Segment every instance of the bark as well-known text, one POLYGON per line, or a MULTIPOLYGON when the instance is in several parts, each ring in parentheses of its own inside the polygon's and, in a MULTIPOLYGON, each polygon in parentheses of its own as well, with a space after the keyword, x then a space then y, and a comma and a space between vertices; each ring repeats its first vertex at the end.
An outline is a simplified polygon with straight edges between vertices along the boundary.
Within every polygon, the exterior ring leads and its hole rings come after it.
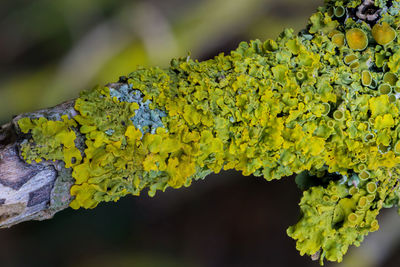
POLYGON ((59 211, 67 208, 72 199, 69 192, 73 182, 70 170, 64 168, 64 163, 58 161, 54 162, 44 161, 37 163, 27 164, 22 158, 20 154, 20 144, 24 140, 24 136, 18 129, 16 123, 22 116, 34 118, 42 116, 51 117, 59 116, 61 114, 69 114, 73 116, 75 112, 73 108, 74 101, 72 100, 51 108, 42 110, 28 114, 24 114, 14 117, 11 122, 1 126, 0 131, 0 228, 9 227, 24 221, 33 220, 42 220, 51 218, 59 211))

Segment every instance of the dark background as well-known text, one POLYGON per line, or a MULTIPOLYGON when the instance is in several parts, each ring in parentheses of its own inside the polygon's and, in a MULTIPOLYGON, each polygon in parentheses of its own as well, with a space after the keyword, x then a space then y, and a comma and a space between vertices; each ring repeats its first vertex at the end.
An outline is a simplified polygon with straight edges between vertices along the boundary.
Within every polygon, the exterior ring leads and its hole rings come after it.
MULTIPOLYGON (((12 115, 54 105, 78 96, 78 92, 96 85, 114 81, 132 71, 139 65, 149 66, 153 65, 168 66, 170 58, 187 55, 191 51, 191 57, 203 60, 233 49, 243 40, 274 38, 285 26, 300 30, 306 23, 308 17, 323 1, 307 0, 177 0, 125 1, 103 0, 0 0, 0 124, 8 121, 12 115)), ((191 187, 177 190, 170 189, 150 199, 145 193, 139 197, 127 197, 116 203, 103 203, 94 210, 65 210, 49 221, 23 223, 12 228, 0 230, 0 266, 76 266, 81 267, 100 266, 194 266, 319 266, 307 257, 301 257, 295 248, 295 242, 286 236, 286 228, 296 222, 299 215, 298 205, 301 193, 296 187, 292 177, 268 183, 261 178, 245 177, 238 172, 231 171, 211 175, 204 181, 195 182, 191 187)), ((391 211, 380 216, 382 229, 370 235, 359 249, 352 250, 340 266, 400 266, 400 233, 400 218, 391 211)))

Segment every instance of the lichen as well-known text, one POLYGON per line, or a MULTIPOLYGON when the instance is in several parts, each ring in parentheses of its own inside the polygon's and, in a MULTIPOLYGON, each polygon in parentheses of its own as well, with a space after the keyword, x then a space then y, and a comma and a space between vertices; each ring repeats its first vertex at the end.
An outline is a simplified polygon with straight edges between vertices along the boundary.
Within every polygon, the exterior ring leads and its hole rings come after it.
MULTIPOLYGON (((158 127, 163 127, 161 120, 161 118, 167 116, 164 112, 160 110, 150 108, 150 100, 143 101, 142 94, 139 90, 133 90, 131 84, 125 84, 116 89, 110 87, 110 96, 116 99, 121 102, 136 103, 137 105, 133 104, 131 108, 135 109, 135 115, 130 118, 136 128, 137 128, 144 134, 149 131, 153 134, 158 127)), ((105 132, 109 135, 112 135, 114 129, 110 129, 105 132)))
POLYGON ((189 186, 194 179, 200 179, 212 172, 235 169, 246 175, 263 176, 267 181, 295 174, 303 174, 297 181, 304 192, 300 205, 302 216, 298 224, 289 228, 287 233, 296 240, 301 254, 313 255, 320 251, 320 260, 340 261, 350 245, 358 245, 367 234, 379 228, 376 217, 381 208, 397 205, 399 200, 400 126, 400 83, 400 42, 394 33, 400 24, 399 1, 377 1, 371 16, 356 11, 367 1, 353 0, 336 1, 330 0, 311 17, 307 29, 295 35, 292 29, 285 29, 276 40, 241 42, 237 49, 226 55, 221 54, 210 60, 199 62, 188 57, 172 60, 169 68, 140 68, 129 75, 124 82, 83 92, 75 103, 76 117, 57 120, 22 118, 18 123, 27 140, 22 145, 22 154, 27 161, 54 160, 64 161, 67 168, 71 168, 75 184, 71 187, 72 208, 93 208, 103 201, 115 201, 128 194, 138 195, 145 189, 151 197, 159 190, 189 186), (84 140, 85 146, 80 152, 74 144, 78 132, 84 140), (315 175, 316 180, 305 179, 315 175))
POLYGON ((32 120, 27 117, 23 118, 18 121, 18 125, 23 133, 30 133, 34 142, 26 142, 22 144, 21 154, 28 163, 34 161, 39 162, 43 159, 48 160, 64 160, 66 169, 72 167, 78 164, 82 159, 81 153, 75 145, 76 134, 72 128, 77 126, 76 120, 68 119, 67 114, 61 117, 62 121, 50 121, 43 117, 32 120))
POLYGON ((381 23, 383 24, 375 24, 372 29, 372 31, 371 29, 372 35, 376 42, 381 45, 386 45, 390 43, 394 40, 396 36, 396 31, 386 22, 381 23))
POLYGON ((352 28, 346 31, 346 39, 349 47, 354 50, 363 50, 367 47, 368 43, 368 39, 367 35, 362 29, 356 28, 352 28))
POLYGON ((383 202, 389 194, 386 191, 381 194, 376 193, 376 188, 371 189, 371 184, 362 182, 356 190, 349 191, 348 186, 331 181, 327 187, 315 186, 305 191, 301 200, 300 205, 302 217, 298 223, 287 230, 288 235, 297 240, 297 247, 301 255, 307 254, 312 255, 322 250, 320 261, 322 265, 324 259, 332 261, 342 261, 343 256, 347 251, 349 246, 353 244, 358 247, 368 233, 378 230, 379 226, 376 217, 383 205, 383 202))

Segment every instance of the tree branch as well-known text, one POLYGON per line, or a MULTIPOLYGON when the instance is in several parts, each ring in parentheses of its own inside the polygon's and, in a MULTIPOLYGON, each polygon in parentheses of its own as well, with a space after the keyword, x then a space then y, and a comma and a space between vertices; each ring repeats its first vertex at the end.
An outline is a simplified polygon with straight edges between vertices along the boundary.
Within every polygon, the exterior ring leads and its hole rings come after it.
POLYGON ((74 101, 69 101, 54 107, 27 114, 22 114, 14 118, 11 122, 1 126, 0 135, 0 228, 9 227, 24 221, 33 220, 42 220, 52 218, 55 213, 67 207, 71 201, 71 197, 69 192, 73 182, 71 175, 71 171, 65 168, 63 163, 59 161, 45 161, 38 163, 27 164, 20 155, 20 144, 25 138, 22 133, 18 131, 17 122, 21 117, 29 117, 34 118, 46 116, 47 117, 56 117, 62 114, 70 113, 74 115, 73 105, 74 101))
POLYGON ((381 209, 396 206, 400 203, 400 106, 398 81, 400 77, 400 42, 394 41, 398 35, 399 18, 386 19, 399 13, 399 2, 381 0, 376 6, 372 1, 347 1, 345 6, 336 6, 333 0, 311 16, 308 27, 297 35, 290 29, 286 29, 276 40, 242 42, 236 50, 202 62, 192 60, 188 57, 172 60, 170 68, 141 68, 116 83, 83 92, 79 98, 52 108, 18 116, 1 129, 0 196, 0 225, 4 227, 29 219, 45 219, 69 205, 73 208, 93 208, 103 201, 116 201, 127 194, 138 195, 146 189, 151 195, 168 187, 178 188, 191 185, 192 180, 204 178, 208 173, 231 169, 242 171, 244 175, 262 176, 268 181, 297 173, 296 182, 304 192, 300 205, 302 216, 299 222, 286 231, 294 239, 301 254, 308 254, 314 259, 340 261, 350 245, 358 245, 368 233, 379 229, 377 217, 381 209))

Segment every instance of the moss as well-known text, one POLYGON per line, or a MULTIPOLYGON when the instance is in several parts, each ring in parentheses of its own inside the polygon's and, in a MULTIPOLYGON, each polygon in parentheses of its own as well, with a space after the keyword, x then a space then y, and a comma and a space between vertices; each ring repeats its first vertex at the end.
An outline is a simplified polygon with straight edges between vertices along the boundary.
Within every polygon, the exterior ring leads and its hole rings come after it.
POLYGON ((362 20, 355 20, 350 16, 361 1, 326 1, 326 5, 311 16, 307 29, 295 35, 293 29, 287 29, 275 40, 241 42, 237 49, 226 55, 221 54, 207 61, 199 62, 188 57, 172 60, 169 68, 139 68, 127 77, 126 82, 107 87, 97 87, 82 93, 75 103, 76 117, 57 120, 46 118, 23 118, 17 122, 26 139, 22 144, 22 154, 28 162, 44 160, 60 160, 71 170, 75 182, 71 189, 73 208, 93 208, 103 201, 115 201, 128 194, 137 196, 145 190, 151 197, 159 190, 189 186, 193 180, 201 179, 212 172, 235 169, 246 175, 262 176, 268 181, 299 173, 315 175, 318 181, 296 178, 304 191, 300 206, 303 215, 299 223, 288 229, 288 234, 295 239, 301 254, 313 255, 321 251, 321 264, 324 259, 340 261, 350 245, 359 245, 365 235, 378 229, 376 217, 381 208, 396 205, 398 199, 394 193, 399 191, 397 181, 388 177, 398 177, 398 165, 400 161, 398 79, 400 62, 400 44, 388 37, 388 32, 400 25, 400 18, 383 12, 374 27, 362 20), (78 146, 77 139, 84 140, 84 146, 78 146))

